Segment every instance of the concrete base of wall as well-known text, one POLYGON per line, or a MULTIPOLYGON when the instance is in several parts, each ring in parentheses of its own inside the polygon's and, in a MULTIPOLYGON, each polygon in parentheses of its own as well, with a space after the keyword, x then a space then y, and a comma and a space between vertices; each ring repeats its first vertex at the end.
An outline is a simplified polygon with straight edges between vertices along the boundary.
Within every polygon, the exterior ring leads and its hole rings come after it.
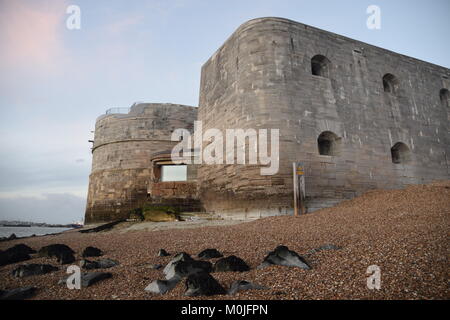
MULTIPOLYGON (((214 215, 215 217, 228 220, 253 220, 273 216, 294 215, 294 208, 279 208, 277 209, 247 209, 247 211, 237 210, 227 210, 219 212, 215 212, 214 215)), ((321 209, 328 208, 332 207, 348 199, 337 200, 333 199, 326 200, 322 199, 315 199, 307 202, 307 213, 311 213, 321 209)))
POLYGON ((282 210, 274 209, 253 209, 246 212, 241 211, 237 210, 230 210, 222 212, 218 212, 214 213, 214 217, 227 220, 254 220, 267 217, 273 216, 292 215, 294 214, 293 209, 283 208, 282 210))

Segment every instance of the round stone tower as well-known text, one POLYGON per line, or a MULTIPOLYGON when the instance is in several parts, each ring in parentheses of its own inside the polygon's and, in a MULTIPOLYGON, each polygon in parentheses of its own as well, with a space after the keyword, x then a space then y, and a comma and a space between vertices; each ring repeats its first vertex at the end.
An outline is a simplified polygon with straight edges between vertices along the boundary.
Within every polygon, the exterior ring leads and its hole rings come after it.
MULTIPOLYGON (((245 23, 239 27, 202 67, 201 85, 198 118, 202 123, 204 131, 215 127, 223 132, 229 129, 258 130, 263 129, 268 130, 267 138, 269 154, 271 149, 270 130, 280 128, 279 150, 285 150, 296 143, 296 134, 290 131, 292 126, 296 126, 292 118, 293 108, 288 102, 291 92, 288 91, 288 77, 293 68, 298 68, 290 56, 292 52, 289 34, 292 24, 283 19, 257 19, 245 23)), ((274 175, 261 176, 261 168, 268 166, 243 164, 203 165, 199 167, 198 174, 200 185, 200 196, 205 209, 227 218, 259 218, 265 216, 292 213, 292 163, 285 152, 279 159, 279 169, 274 175)), ((248 149, 248 139, 246 143, 248 149)))
POLYGON ((192 129, 194 121, 197 117, 197 107, 172 104, 160 104, 140 103, 132 106, 127 113, 122 113, 117 109, 112 109, 97 119, 95 129, 95 136, 92 151, 93 156, 85 218, 85 223, 109 221, 127 218, 131 210, 137 207, 146 200, 148 185, 152 175, 151 159, 154 154, 171 150, 177 142, 171 141, 172 131, 178 128, 192 129))

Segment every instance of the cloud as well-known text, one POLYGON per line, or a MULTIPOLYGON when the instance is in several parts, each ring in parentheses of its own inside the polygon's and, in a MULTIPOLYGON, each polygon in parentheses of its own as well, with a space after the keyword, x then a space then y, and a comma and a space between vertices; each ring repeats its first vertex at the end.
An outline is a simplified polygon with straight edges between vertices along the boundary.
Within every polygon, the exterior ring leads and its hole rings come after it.
POLYGON ((66 193, 62 194, 55 194, 45 194, 41 197, 24 197, 0 198, 0 220, 15 220, 52 223, 57 224, 61 223, 62 224, 69 223, 80 220, 84 215, 86 202, 85 198, 66 193))
POLYGON ((2 43, 2 49, 0 53, 0 62, 6 66, 11 67, 34 68, 39 67, 50 68, 54 63, 55 58, 61 56, 63 51, 61 33, 65 27, 64 21, 67 4, 66 1, 33 1, 16 0, 12 1, 0 1, 0 43, 2 43))
POLYGON ((59 189, 72 187, 73 188, 86 189, 90 169, 87 163, 80 164, 74 163, 73 164, 61 161, 54 161, 50 159, 39 161, 26 161, 16 157, 18 164, 14 165, 0 163, 0 194, 7 192, 11 192, 20 193, 20 191, 25 189, 30 190, 35 190, 36 193, 45 188, 59 189))
POLYGON ((89 129, 91 124, 77 121, 69 122, 61 120, 52 114, 47 121, 34 118, 35 123, 27 121, 21 124, 15 123, 13 129, 5 123, 0 130, 0 194, 5 193, 18 193, 25 189, 29 190, 34 189, 36 193, 42 193, 44 189, 52 189, 58 192, 66 192, 67 188, 87 189, 91 158, 90 145, 87 141, 90 137, 89 129))

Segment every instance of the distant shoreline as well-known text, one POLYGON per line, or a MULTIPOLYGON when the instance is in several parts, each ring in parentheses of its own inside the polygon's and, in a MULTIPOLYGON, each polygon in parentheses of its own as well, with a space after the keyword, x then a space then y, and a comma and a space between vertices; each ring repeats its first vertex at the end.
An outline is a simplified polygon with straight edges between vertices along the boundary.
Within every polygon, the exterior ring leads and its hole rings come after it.
POLYGON ((20 224, 16 225, 12 225, 2 224, 4 225, 0 225, 2 227, 31 227, 31 225, 18 225, 20 224))
POLYGON ((57 226, 51 227, 47 226, 43 227, 26 225, 27 226, 20 226, 16 225, 12 226, 0 226, 0 242, 18 239, 22 239, 32 237, 36 237, 48 235, 57 234, 71 230, 75 229, 72 227, 55 227, 57 226))
POLYGON ((31 227, 50 228, 69 228, 73 229, 75 228, 79 228, 83 227, 83 225, 73 224, 60 225, 40 224, 0 224, 0 227, 31 227))

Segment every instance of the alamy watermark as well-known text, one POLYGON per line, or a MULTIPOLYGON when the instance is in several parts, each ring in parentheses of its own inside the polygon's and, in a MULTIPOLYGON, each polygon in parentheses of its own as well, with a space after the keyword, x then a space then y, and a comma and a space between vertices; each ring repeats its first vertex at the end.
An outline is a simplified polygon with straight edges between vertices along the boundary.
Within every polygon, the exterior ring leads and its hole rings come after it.
POLYGON ((177 129, 172 133, 171 140, 180 142, 172 149, 171 156, 173 164, 206 164, 210 165, 221 164, 240 164, 261 165, 267 167, 261 167, 260 171, 261 175, 275 175, 279 169, 279 129, 270 129, 270 134, 268 129, 226 129, 224 133, 220 129, 211 128, 203 132, 203 126, 202 121, 194 121, 194 132, 193 137, 187 129, 177 129), (206 146, 203 145, 205 141, 206 146))
POLYGON ((72 30, 77 30, 81 29, 81 10, 79 6, 75 5, 71 5, 67 7, 66 12, 66 13, 70 15, 66 20, 66 25, 67 29, 72 30))
POLYGON ((366 273, 371 275, 367 278, 367 288, 370 290, 375 290, 373 289, 380 290, 381 288, 381 270, 379 266, 375 265, 370 265, 367 269, 366 273))
POLYGON ((79 290, 81 289, 81 271, 80 267, 75 265, 72 265, 67 268, 66 273, 70 274, 70 275, 66 280, 67 289, 72 290, 76 289, 79 290))
POLYGON ((379 6, 373 5, 371 5, 367 8, 366 13, 370 15, 367 19, 366 24, 368 29, 373 30, 377 30, 381 29, 381 10, 379 6))

